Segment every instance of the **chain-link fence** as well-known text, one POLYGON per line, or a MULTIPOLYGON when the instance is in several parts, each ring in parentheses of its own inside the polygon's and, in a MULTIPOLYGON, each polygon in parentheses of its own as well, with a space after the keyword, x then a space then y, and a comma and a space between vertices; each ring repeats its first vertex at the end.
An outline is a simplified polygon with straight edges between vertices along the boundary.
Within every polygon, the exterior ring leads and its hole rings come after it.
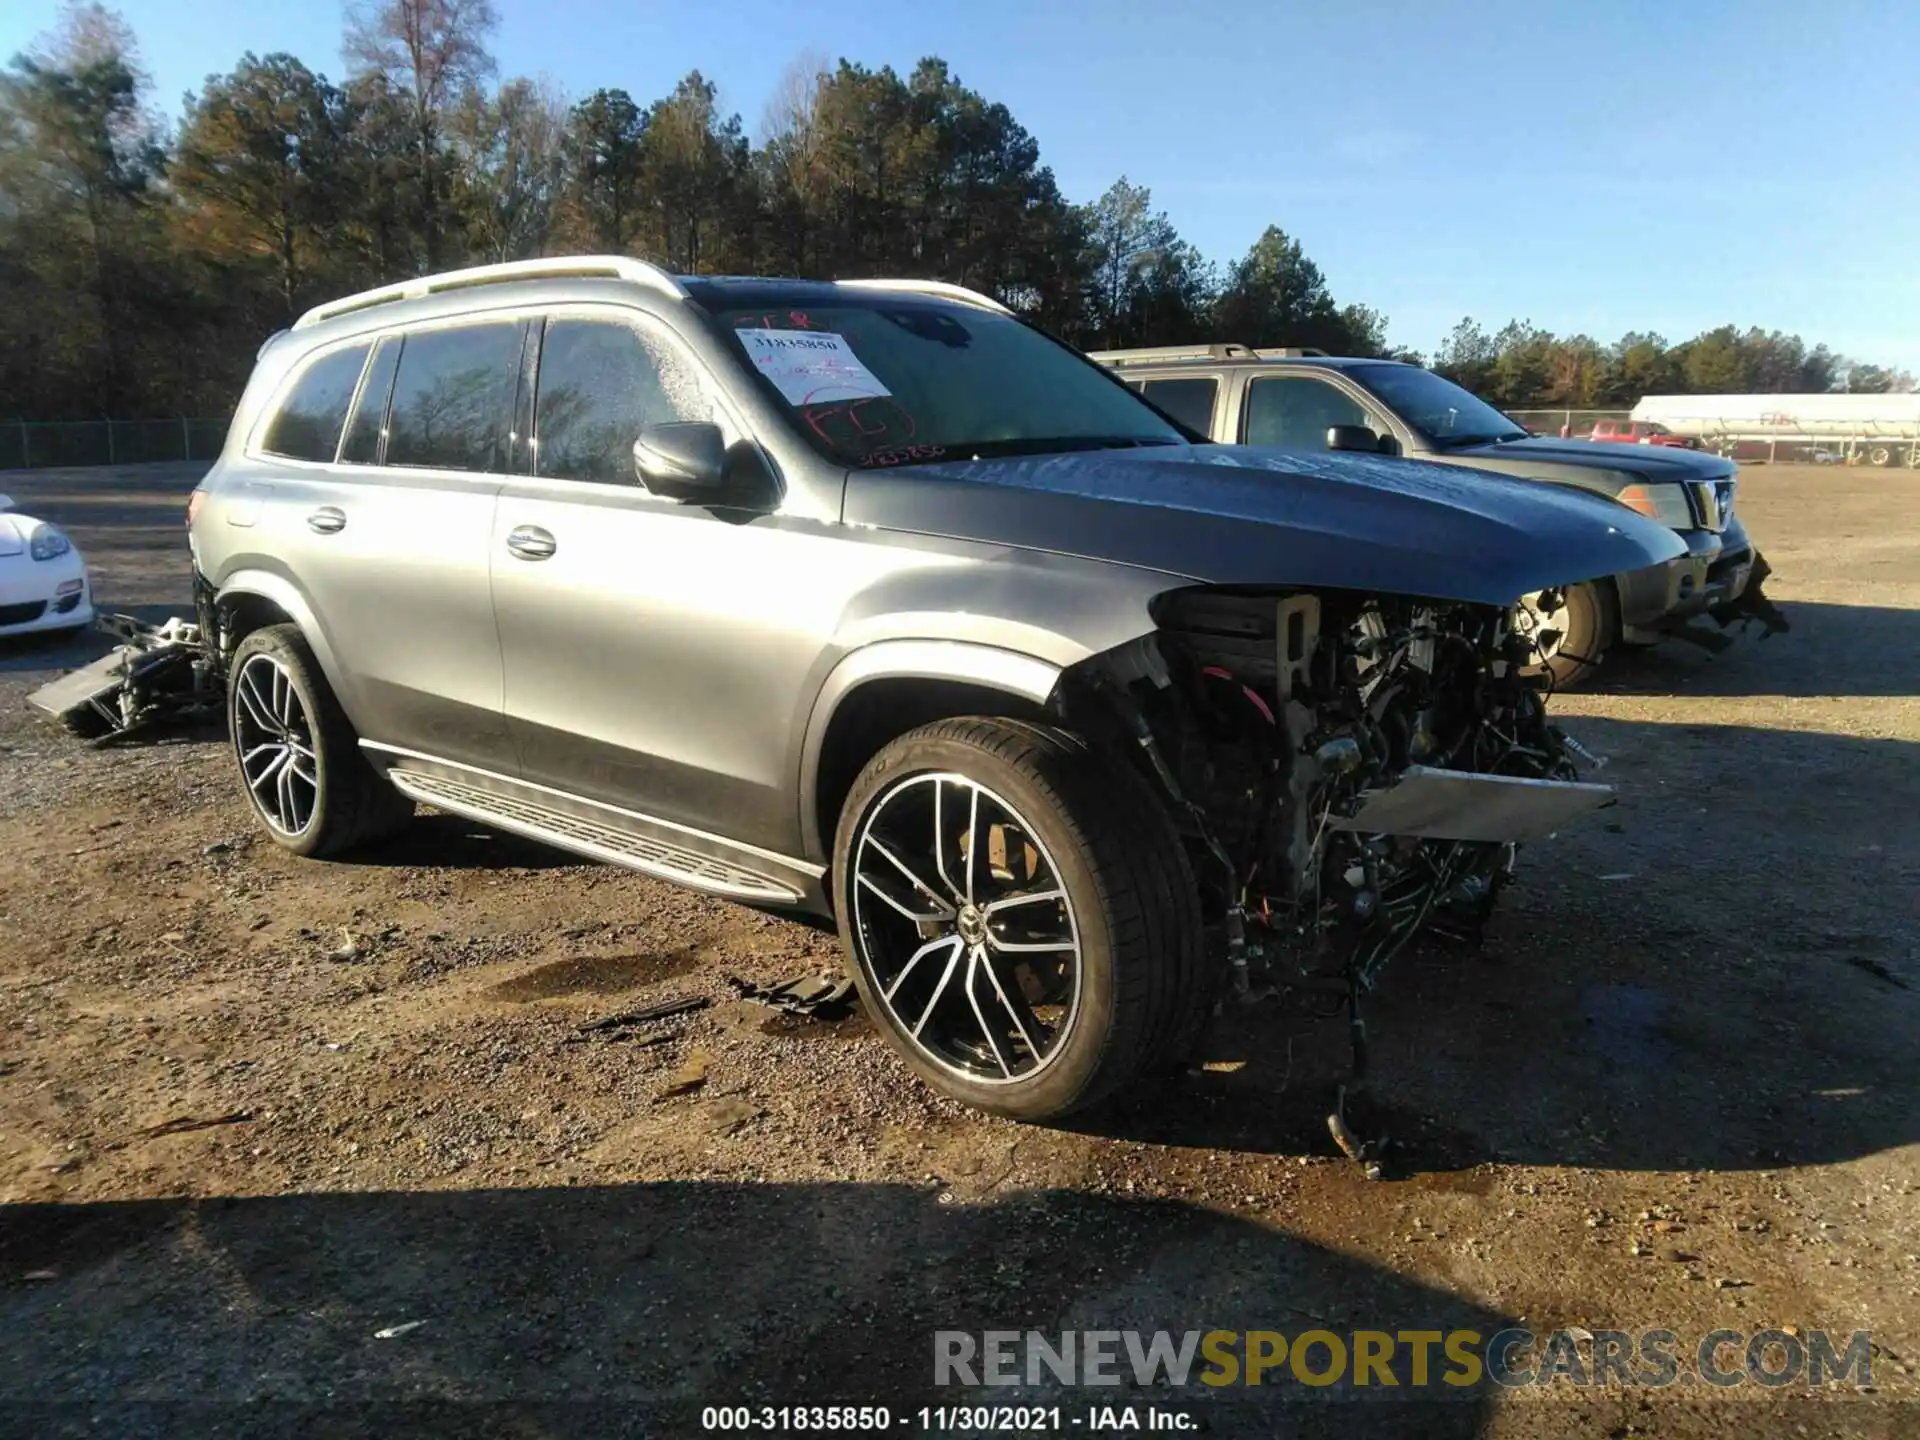
POLYGON ((214 460, 224 443, 228 422, 225 418, 174 417, 169 419, 76 421, 70 422, 0 421, 0 471, 71 466, 91 466, 190 460, 214 460))

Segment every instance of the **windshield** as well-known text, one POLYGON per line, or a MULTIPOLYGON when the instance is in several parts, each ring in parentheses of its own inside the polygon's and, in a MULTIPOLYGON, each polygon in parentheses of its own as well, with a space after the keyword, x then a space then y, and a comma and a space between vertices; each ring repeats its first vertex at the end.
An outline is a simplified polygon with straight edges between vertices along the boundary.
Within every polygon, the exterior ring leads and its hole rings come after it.
POLYGON ((1522 438, 1528 433, 1505 415, 1460 386, 1432 372, 1405 363, 1352 366, 1346 372, 1382 398, 1405 421, 1441 449, 1522 438))
POLYGON ((734 294, 715 290, 699 296, 705 311, 811 444, 838 463, 862 468, 1057 451, 1187 443, 1186 435, 1090 361, 1010 317, 960 304, 892 294, 822 293, 820 288, 734 294))

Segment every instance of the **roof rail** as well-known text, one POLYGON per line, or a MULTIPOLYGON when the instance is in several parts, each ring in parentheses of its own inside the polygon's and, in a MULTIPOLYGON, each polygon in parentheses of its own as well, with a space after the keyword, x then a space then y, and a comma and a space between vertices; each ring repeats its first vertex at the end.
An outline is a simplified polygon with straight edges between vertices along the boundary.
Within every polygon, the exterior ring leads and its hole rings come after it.
POLYGON ((1331 353, 1318 347, 1278 347, 1274 348, 1258 348, 1253 352, 1257 357, 1266 358, 1328 357, 1331 353))
POLYGON ((385 304, 458 289, 537 278, 594 277, 616 278, 640 284, 677 298, 686 298, 686 291, 674 277, 655 265, 626 256, 570 256, 533 259, 469 268, 420 277, 351 295, 310 309, 295 321, 293 329, 303 328, 337 316, 385 304))
POLYGON ((1216 343, 1204 345, 1164 346, 1088 352, 1089 358, 1110 366, 1188 361, 1226 360, 1255 358, 1260 353, 1249 347, 1235 343, 1216 343))
POLYGON ((987 295, 961 286, 940 281, 905 279, 849 279, 834 282, 843 287, 925 294, 957 301, 1009 315, 1014 313, 1009 307, 987 295))

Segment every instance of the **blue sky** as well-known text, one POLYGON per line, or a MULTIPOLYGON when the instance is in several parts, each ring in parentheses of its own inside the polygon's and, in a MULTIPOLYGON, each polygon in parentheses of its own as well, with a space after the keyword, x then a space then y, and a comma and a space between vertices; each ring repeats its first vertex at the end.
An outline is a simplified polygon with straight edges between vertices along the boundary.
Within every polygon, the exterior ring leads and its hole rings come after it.
MULTIPOLYGON (((619 85, 644 104, 699 67, 755 133, 768 94, 793 58, 808 51, 904 70, 928 53, 946 58, 963 81, 1003 104, 1034 134, 1068 198, 1089 201, 1121 174, 1149 188, 1185 236, 1216 262, 1237 258, 1269 222, 1299 236, 1341 300, 1363 300, 1388 314, 1394 341, 1428 351, 1463 314, 1494 327, 1512 316, 1609 340, 1631 327, 1659 330, 1673 341, 1724 322, 1796 331, 1858 358, 1920 370, 1920 8, 1910 0, 1557 0, 1162 0, 807 0, 495 0, 503 18, 493 46, 504 74, 547 75, 573 94, 619 85)), ((340 11, 326 0, 125 0, 162 110, 177 115, 180 94, 251 50, 287 50, 338 78, 340 11)), ((0 55, 16 52, 56 20, 56 0, 13 0, 0 15, 0 55)))

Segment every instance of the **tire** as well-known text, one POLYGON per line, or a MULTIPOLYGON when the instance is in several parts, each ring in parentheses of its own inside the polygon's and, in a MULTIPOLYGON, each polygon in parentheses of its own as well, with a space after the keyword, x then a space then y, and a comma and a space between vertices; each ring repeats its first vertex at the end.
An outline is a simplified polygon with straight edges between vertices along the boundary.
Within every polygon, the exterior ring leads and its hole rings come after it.
POLYGON ((940 721, 908 733, 881 749, 859 774, 842 810, 834 848, 834 888, 840 935, 870 1020, 930 1087, 976 1108, 1025 1121, 1051 1120, 1098 1103, 1190 1043, 1211 997, 1203 982, 1199 894, 1166 808, 1142 778, 1063 730, 1014 720, 971 717, 940 721), (966 864, 984 846, 987 859, 976 876, 966 864))
POLYGON ((256 817, 276 844, 298 855, 317 858, 335 855, 394 832, 412 816, 414 806, 373 769, 359 748, 356 735, 296 625, 279 623, 249 633, 237 648, 228 668, 227 718, 242 789, 256 817))
POLYGON ((1895 447, 1884 444, 1877 444, 1870 447, 1867 452, 1867 456, 1869 463, 1876 467, 1889 467, 1894 464, 1896 456, 1895 447))
MULTIPOLYGON (((1618 602, 1610 580, 1597 580, 1565 587, 1563 609, 1553 617, 1553 627, 1561 631, 1560 639, 1553 644, 1543 663, 1532 668, 1551 674, 1555 690, 1577 689, 1593 676, 1619 638, 1618 602)), ((1537 594, 1523 601, 1531 609, 1537 594)))

